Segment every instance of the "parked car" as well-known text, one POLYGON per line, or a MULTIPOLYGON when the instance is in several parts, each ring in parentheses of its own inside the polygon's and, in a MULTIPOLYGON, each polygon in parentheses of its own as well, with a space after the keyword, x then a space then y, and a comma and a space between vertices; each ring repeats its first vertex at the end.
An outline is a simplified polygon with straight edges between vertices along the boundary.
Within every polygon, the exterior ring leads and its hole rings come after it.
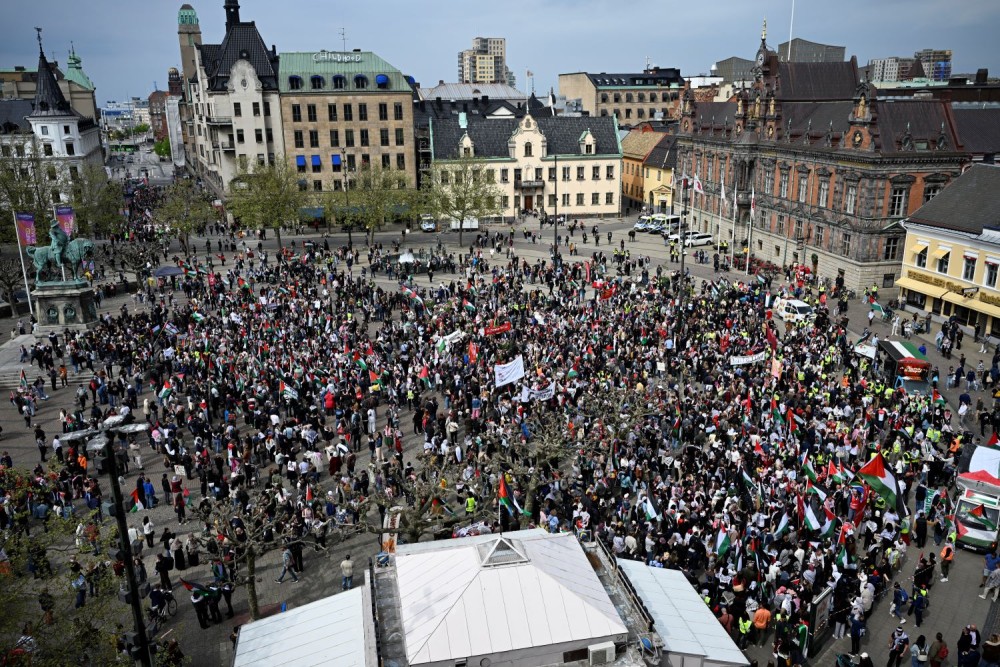
POLYGON ((437 222, 431 214, 420 214, 420 229, 424 232, 434 232, 438 230, 438 226, 437 222))
POLYGON ((714 244, 713 238, 710 234, 704 233, 692 233, 685 236, 684 245, 688 247, 703 246, 709 246, 714 244))

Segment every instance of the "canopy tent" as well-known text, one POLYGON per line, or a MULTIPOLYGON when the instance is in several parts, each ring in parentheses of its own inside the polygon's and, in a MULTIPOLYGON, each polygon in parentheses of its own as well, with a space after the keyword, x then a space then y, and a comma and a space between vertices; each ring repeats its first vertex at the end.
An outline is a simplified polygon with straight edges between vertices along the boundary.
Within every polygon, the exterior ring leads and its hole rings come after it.
POLYGON ((663 641, 663 664, 680 665, 687 667, 714 666, 724 667, 749 665, 749 662, 681 571, 648 567, 642 562, 619 560, 618 564, 633 586, 637 594, 654 620, 654 629, 663 641))
POLYGON ((153 272, 155 277, 167 277, 180 275, 184 274, 184 270, 177 266, 165 266, 157 269, 153 272))

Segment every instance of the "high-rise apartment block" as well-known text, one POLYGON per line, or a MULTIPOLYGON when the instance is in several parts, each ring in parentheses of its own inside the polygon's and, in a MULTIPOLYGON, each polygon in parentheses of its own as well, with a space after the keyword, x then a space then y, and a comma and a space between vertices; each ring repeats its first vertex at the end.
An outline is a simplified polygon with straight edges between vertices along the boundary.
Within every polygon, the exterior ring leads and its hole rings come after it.
POLYGON ((515 76, 507 66, 506 61, 506 49, 505 38, 477 37, 473 39, 472 48, 460 51, 458 55, 458 75, 460 83, 497 83, 506 84, 513 87, 515 83, 515 76))
POLYGON ((951 77, 952 67, 952 50, 947 50, 924 49, 914 54, 914 58, 921 62, 926 77, 935 81, 946 81, 951 77))

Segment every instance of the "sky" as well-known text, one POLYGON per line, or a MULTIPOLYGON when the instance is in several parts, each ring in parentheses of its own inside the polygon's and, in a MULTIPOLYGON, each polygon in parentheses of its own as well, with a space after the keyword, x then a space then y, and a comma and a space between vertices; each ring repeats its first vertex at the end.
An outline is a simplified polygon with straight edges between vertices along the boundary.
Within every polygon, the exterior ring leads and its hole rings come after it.
MULTIPOLYGON (((714 62, 735 55, 752 58, 759 44, 762 21, 768 20, 768 44, 774 48, 789 37, 793 0, 704 0, 690 4, 667 0, 634 0, 622 6, 606 0, 513 0, 483 4, 441 0, 279 0, 240 0, 242 21, 255 20, 265 42, 283 51, 342 50, 341 28, 346 31, 347 49, 371 50, 425 86, 457 79, 457 52, 470 46, 474 36, 506 37, 509 66, 516 75, 518 88, 531 92, 524 71, 534 72, 534 90, 540 94, 558 86, 559 72, 638 72, 649 62, 662 67, 679 67, 683 76, 706 74, 714 62)), ((37 66, 36 26, 42 27, 46 54, 63 65, 72 42, 97 90, 97 104, 166 89, 167 68, 180 65, 176 15, 182 2, 171 0, 4 0, 5 31, 0 44, 0 67, 37 66)), ((795 0, 793 36, 841 46, 862 65, 876 57, 909 56, 921 48, 953 49, 953 72, 960 73, 987 66, 993 76, 1000 75, 1000 49, 995 48, 995 31, 1000 25, 1000 3, 995 0, 840 0, 795 0)), ((205 43, 220 43, 224 33, 223 0, 193 0, 205 43)))

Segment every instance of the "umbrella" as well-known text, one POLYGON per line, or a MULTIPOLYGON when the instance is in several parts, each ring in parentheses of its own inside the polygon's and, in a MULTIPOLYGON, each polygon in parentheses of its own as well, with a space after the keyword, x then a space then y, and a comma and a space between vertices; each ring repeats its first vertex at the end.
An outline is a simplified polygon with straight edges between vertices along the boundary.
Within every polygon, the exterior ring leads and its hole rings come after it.
POLYGON ((159 277, 167 277, 180 275, 184 274, 184 270, 179 267, 175 266, 167 266, 156 269, 154 272, 154 276, 159 277))

